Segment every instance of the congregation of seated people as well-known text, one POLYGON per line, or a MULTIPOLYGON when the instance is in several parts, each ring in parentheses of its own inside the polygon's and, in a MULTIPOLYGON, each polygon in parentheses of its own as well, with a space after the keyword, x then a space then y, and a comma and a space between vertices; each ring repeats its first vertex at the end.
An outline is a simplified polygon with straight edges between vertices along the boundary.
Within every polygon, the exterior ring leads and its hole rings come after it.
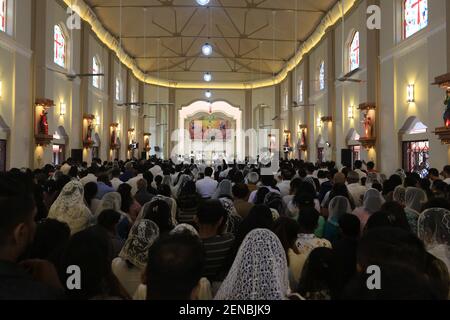
POLYGON ((273 175, 261 175, 262 164, 239 163, 207 165, 203 163, 178 164, 153 157, 149 160, 137 160, 105 162, 95 158, 90 165, 69 159, 61 166, 47 165, 40 169, 13 169, 0 175, 0 299, 15 300, 322 300, 365 300, 414 299, 447 300, 449 296, 450 246, 450 167, 429 169, 426 175, 400 170, 389 176, 377 171, 375 163, 356 161, 352 167, 340 167, 332 162, 313 164, 298 160, 281 160, 279 170, 273 175), (379 291, 367 287, 370 266, 379 266, 383 286, 379 291), (79 282, 73 276, 79 270, 79 282))

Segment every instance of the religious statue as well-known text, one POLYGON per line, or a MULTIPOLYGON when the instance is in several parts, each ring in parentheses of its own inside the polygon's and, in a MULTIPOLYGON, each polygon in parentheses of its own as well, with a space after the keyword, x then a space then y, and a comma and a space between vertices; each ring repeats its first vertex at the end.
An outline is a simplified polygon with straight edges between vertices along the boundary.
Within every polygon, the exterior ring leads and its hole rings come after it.
POLYGON ((44 109, 40 117, 39 128, 39 133, 44 135, 48 135, 49 130, 48 129, 48 123, 47 116, 48 112, 44 109))
POLYGON ((304 129, 302 129, 301 138, 301 146, 306 146, 307 144, 306 130, 304 129))
POLYGON ((363 122, 365 130, 365 137, 368 138, 374 137, 373 136, 373 123, 371 117, 369 117, 368 113, 365 113, 364 116, 364 120, 363 122))
POLYGON ((116 145, 116 138, 117 140, 116 135, 116 131, 114 128, 111 135, 111 145, 114 146, 116 145))
POLYGON ((443 116, 444 122, 446 127, 449 128, 450 126, 450 92, 447 92, 446 100, 444 102, 445 107, 446 105, 446 109, 443 116))
POLYGON ((92 140, 93 126, 91 122, 89 122, 87 129, 86 140, 87 142, 91 142, 92 140))
POLYGON ((150 151, 150 142, 148 137, 146 137, 144 143, 145 152, 146 150, 147 152, 150 151))

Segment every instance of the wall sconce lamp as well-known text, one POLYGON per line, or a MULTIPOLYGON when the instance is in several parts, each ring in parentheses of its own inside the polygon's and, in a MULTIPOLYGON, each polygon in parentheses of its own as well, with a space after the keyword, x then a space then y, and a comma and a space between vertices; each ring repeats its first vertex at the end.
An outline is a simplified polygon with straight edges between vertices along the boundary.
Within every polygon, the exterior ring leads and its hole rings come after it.
POLYGON ((318 117, 317 120, 317 126, 318 128, 322 128, 322 121, 321 117, 318 117))
POLYGON ((62 102, 60 104, 60 116, 62 116, 62 117, 66 115, 67 107, 66 103, 62 102))
POLYGON ((353 120, 355 115, 354 112, 354 106, 349 106, 348 109, 348 118, 351 120, 353 120))
POLYGON ((95 126, 98 126, 96 127, 100 126, 100 116, 97 115, 95 118, 95 126))
POLYGON ((408 103, 412 103, 415 102, 415 85, 413 84, 409 84, 407 87, 407 101, 408 103))

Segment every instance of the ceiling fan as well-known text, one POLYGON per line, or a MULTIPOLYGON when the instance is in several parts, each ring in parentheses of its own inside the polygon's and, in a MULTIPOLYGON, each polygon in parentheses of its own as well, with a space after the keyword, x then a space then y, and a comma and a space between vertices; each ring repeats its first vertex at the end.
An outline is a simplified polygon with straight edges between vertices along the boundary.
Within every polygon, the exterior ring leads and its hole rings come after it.
POLYGON ((92 73, 78 74, 71 70, 68 72, 61 71, 50 67, 47 67, 48 70, 61 74, 66 76, 69 81, 73 81, 77 78, 88 77, 102 77, 106 74, 103 73, 100 73, 96 74, 92 73))
POLYGON ((315 104, 299 104, 295 101, 293 101, 291 105, 291 108, 309 107, 314 107, 317 105, 315 104))

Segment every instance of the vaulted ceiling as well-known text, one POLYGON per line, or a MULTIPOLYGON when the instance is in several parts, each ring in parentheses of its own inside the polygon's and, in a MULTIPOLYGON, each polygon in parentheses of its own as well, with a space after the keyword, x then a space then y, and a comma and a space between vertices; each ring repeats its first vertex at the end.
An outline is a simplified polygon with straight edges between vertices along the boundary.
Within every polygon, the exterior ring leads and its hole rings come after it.
POLYGON ((173 81, 202 81, 204 72, 211 72, 214 80, 220 82, 249 81, 267 78, 281 71, 287 61, 293 56, 295 51, 312 33, 330 8, 336 4, 337 0, 211 0, 207 6, 201 6, 194 0, 86 0, 105 28, 120 41, 125 51, 134 59, 141 70, 155 77, 173 81), (203 56, 201 48, 204 43, 211 43, 214 51, 210 57, 203 56))

